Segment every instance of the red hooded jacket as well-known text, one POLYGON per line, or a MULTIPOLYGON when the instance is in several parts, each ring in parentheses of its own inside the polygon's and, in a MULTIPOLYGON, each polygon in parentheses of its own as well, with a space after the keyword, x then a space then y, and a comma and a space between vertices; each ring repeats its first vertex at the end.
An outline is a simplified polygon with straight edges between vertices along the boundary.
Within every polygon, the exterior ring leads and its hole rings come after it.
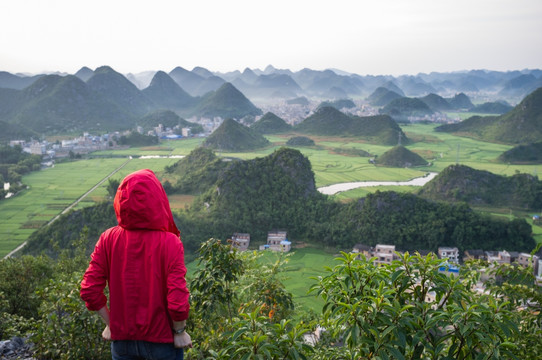
POLYGON ((137 171, 127 176, 119 186, 114 201, 114 207, 119 225, 105 231, 101 236, 91 256, 91 261, 82 281, 80 294, 89 310, 96 311, 105 306, 107 301, 103 291, 107 282, 110 295, 110 327, 112 340, 141 340, 162 343, 173 342, 172 321, 181 321, 188 318, 189 310, 189 295, 185 278, 184 251, 179 232, 174 222, 167 197, 160 183, 152 171, 147 169, 137 171))

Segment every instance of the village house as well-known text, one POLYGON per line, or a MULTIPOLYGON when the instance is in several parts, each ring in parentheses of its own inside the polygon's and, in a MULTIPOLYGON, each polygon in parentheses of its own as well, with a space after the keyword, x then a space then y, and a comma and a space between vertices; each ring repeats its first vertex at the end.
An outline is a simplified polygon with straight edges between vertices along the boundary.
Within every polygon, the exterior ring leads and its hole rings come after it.
POLYGON ((231 239, 232 241, 232 246, 240 251, 247 251, 250 243, 250 234, 246 233, 234 233, 231 239))
MULTIPOLYGON (((373 256, 374 250, 373 248, 367 245, 363 244, 359 243, 361 244, 356 244, 353 249, 352 252, 353 253, 363 254, 367 259, 371 258, 373 256)), ((359 255, 358 258, 360 258, 359 255)))
POLYGON ((536 255, 532 255, 528 253, 519 253, 517 261, 518 264, 524 267, 527 267, 532 264, 534 271, 535 275, 536 274, 538 273, 538 269, 539 257, 536 255))
POLYGON ((463 259, 464 261, 471 260, 481 260, 485 259, 485 254, 483 250, 481 249, 470 249, 464 251, 464 255, 463 259))
POLYGON ((452 263, 457 264, 459 263, 459 251, 457 247, 439 247, 438 250, 438 256, 440 259, 444 259, 452 263))
POLYGON ((260 250, 268 250, 282 252, 289 252, 291 249, 291 242, 287 238, 287 231, 280 230, 268 231, 267 241, 267 245, 260 245, 260 250))
POLYGON ((375 264, 379 265, 380 264, 391 264, 394 259, 396 258, 395 251, 395 245, 389 245, 377 244, 374 251, 374 255, 377 259, 376 258, 375 264))

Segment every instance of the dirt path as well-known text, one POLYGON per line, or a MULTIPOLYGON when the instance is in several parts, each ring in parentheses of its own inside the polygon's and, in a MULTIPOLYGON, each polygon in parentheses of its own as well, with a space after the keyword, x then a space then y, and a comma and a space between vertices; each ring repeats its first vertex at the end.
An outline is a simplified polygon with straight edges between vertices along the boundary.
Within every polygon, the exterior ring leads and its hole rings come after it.
MULTIPOLYGON (((130 156, 126 161, 95 185, 65 209, 46 224, 45 226, 48 226, 58 219, 59 217, 68 212, 73 208, 81 201, 106 181, 112 176, 119 171, 132 160, 130 156)), ((8 258, 12 256, 23 248, 27 243, 26 241, 20 245, 12 251, 5 256, 4 259, 8 258)))

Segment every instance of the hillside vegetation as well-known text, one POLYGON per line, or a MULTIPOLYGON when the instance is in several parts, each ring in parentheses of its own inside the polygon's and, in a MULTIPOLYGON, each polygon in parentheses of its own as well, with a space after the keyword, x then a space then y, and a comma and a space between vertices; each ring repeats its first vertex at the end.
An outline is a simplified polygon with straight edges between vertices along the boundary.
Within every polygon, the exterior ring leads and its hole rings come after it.
POLYGON ((409 150, 402 145, 398 145, 387 151, 383 154, 376 158, 375 162, 379 165, 382 165, 394 167, 404 167, 423 166, 427 165, 427 161, 417 154, 409 150))
POLYGON ((411 98, 403 97, 391 101, 387 105, 380 109, 380 113, 389 115, 396 119, 401 120, 407 119, 409 117, 413 116, 418 117, 422 117, 433 114, 433 110, 431 110, 422 100, 415 98, 411 98))
POLYGON ((465 120, 457 124, 449 124, 440 126, 435 129, 437 131, 466 134, 488 141, 496 141, 515 144, 522 144, 541 141, 542 135, 542 88, 539 88, 529 95, 519 104, 512 110, 501 116, 493 116, 483 117, 475 116, 465 120))
POLYGON ((203 144, 204 147, 222 151, 248 151, 264 147, 270 145, 269 141, 260 134, 230 118, 225 120, 211 135, 207 137, 203 144))
POLYGON ((498 157, 499 161, 507 163, 524 164, 529 163, 538 164, 542 163, 542 142, 538 142, 525 145, 520 145, 509 150, 503 153, 498 157))
MULTIPOLYGON (((373 246, 379 243, 396 245, 399 250, 435 250, 440 246, 456 246, 462 251, 468 248, 503 249, 514 251, 530 251, 535 246, 530 225, 524 220, 494 219, 472 211, 465 203, 451 204, 436 202, 411 194, 400 194, 393 192, 377 192, 357 201, 344 204, 335 202, 316 190, 311 164, 297 149, 282 148, 265 157, 251 160, 225 162, 217 158, 207 149, 198 149, 168 169, 167 177, 173 186, 168 190, 198 195, 191 208, 176 213, 176 221, 183 234, 183 241, 188 253, 193 253, 205 238, 229 238, 233 232, 248 232, 256 243, 263 242, 268 231, 274 229, 286 229, 291 239, 295 241, 305 241, 342 249, 351 249, 355 244, 362 243, 373 246)), ((96 220, 80 218, 85 214, 92 213, 91 207, 82 212, 73 212, 60 218, 51 226, 38 230, 32 237, 28 250, 47 248, 51 238, 61 239, 66 246, 78 235, 71 230, 87 221, 93 223, 89 227, 105 230, 107 223, 101 216, 91 215, 96 220)), ((107 217, 108 208, 97 209, 107 217)))
POLYGON ((254 123, 251 126, 252 129, 261 134, 274 134, 286 132, 291 131, 292 127, 288 124, 281 118, 271 112, 267 112, 267 113, 254 123))
POLYGON ((422 197, 435 200, 441 200, 451 202, 458 202, 463 201, 473 205, 480 206, 508 207, 528 210, 539 210, 542 206, 542 182, 538 178, 528 174, 517 174, 508 177, 497 175, 487 171, 477 170, 464 165, 451 165, 438 174, 435 178, 425 185, 418 193, 422 197))
POLYGON ((314 146, 315 144, 314 140, 304 136, 294 136, 296 137, 291 137, 286 143, 287 146, 314 146))
POLYGON ((165 172, 177 180, 168 191, 174 193, 176 192, 186 194, 200 194, 206 191, 210 188, 217 182, 219 174, 225 170, 229 163, 216 156, 214 152, 210 149, 202 147, 198 147, 188 155, 171 166, 165 167, 165 172))
POLYGON ((192 113, 201 116, 213 118, 212 117, 220 116, 224 118, 235 118, 239 119, 247 115, 254 116, 260 115, 262 114, 261 110, 256 107, 238 90, 230 83, 225 83, 218 89, 205 95, 197 105, 192 113))
POLYGON ((332 107, 323 107, 294 127, 294 130, 300 133, 307 134, 329 136, 340 136, 359 137, 376 144, 389 145, 396 145, 400 135, 403 143, 408 143, 408 139, 399 126, 391 117, 384 115, 364 117, 354 116, 347 115, 332 107))

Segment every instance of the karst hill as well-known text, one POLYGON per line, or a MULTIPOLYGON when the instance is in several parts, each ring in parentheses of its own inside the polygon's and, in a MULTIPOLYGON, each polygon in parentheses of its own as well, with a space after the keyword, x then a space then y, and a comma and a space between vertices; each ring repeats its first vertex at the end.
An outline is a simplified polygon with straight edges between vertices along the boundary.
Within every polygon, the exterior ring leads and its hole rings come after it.
POLYGON ((341 112, 333 107, 327 106, 318 109, 314 114, 310 116, 294 127, 294 131, 304 134, 326 136, 360 137, 374 143, 386 145, 394 145, 398 143, 400 136, 402 143, 407 144, 409 140, 395 121, 390 116, 382 115, 364 117, 354 116, 350 116, 341 112))
POLYGON ((222 151, 246 151, 263 148, 271 143, 255 130, 249 128, 230 118, 224 121, 212 134, 207 137, 203 144, 204 147, 222 151))
POLYGON ((434 130, 438 131, 466 134, 488 141, 494 141, 513 144, 523 144, 539 142, 542 137, 542 88, 539 88, 526 97, 512 110, 500 116, 489 116, 485 117, 475 116, 456 124, 441 125, 434 130))
POLYGON ((418 194, 425 198, 450 202, 466 202, 475 206, 487 206, 513 208, 528 210, 539 210, 542 206, 542 182, 535 176, 520 173, 510 176, 497 175, 487 171, 474 169, 460 164, 448 166, 433 179, 419 190, 418 194))

